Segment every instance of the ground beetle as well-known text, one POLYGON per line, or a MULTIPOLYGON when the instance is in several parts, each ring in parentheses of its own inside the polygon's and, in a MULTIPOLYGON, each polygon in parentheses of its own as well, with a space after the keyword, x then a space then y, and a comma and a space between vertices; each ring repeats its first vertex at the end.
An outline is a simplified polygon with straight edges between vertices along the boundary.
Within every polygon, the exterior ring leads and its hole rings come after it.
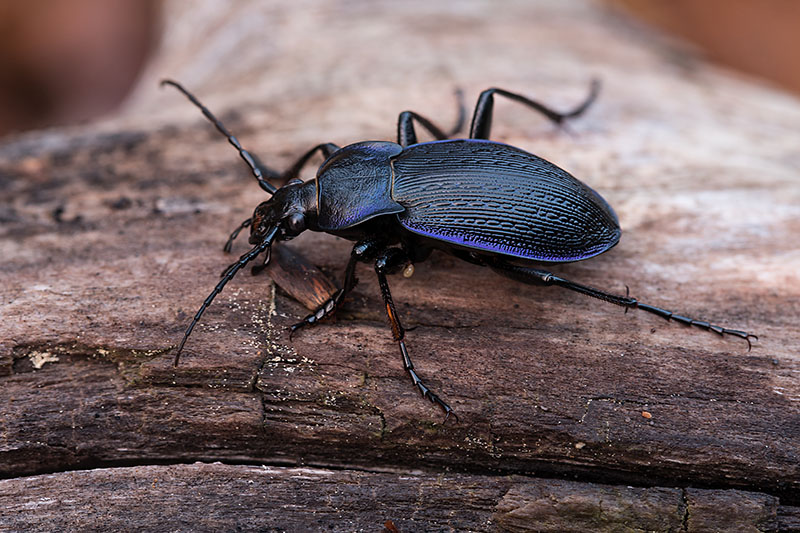
POLYGON ((274 172, 251 155, 214 115, 180 84, 165 79, 190 99, 230 142, 250 168, 262 189, 272 196, 232 233, 225 246, 227 252, 240 230, 250 227, 249 243, 255 246, 223 272, 222 278, 195 315, 176 351, 175 364, 197 321, 223 287, 239 270, 265 252, 267 264, 272 243, 288 240, 307 230, 330 233, 356 242, 345 271, 343 286, 320 308, 290 328, 292 333, 333 313, 356 283, 355 269, 358 262, 373 263, 395 341, 399 344, 403 365, 422 395, 441 407, 448 417, 454 410, 423 383, 414 368, 404 342, 404 334, 390 292, 387 275, 408 269, 437 249, 519 281, 539 285, 557 285, 622 307, 639 309, 692 326, 745 339, 749 347, 752 334, 677 315, 672 312, 564 279, 533 265, 537 263, 562 263, 586 259, 607 251, 619 242, 621 232, 615 211, 597 192, 550 162, 512 146, 489 140, 495 95, 506 97, 536 110, 558 125, 584 112, 597 96, 599 84, 593 81, 589 97, 575 109, 563 114, 518 94, 495 88, 483 91, 477 101, 468 139, 447 139, 461 128, 465 114, 462 104, 457 125, 449 135, 415 112, 405 111, 398 116, 398 142, 364 141, 341 148, 328 142, 313 147, 284 173, 274 172), (303 183, 297 175, 317 151, 326 158, 314 179, 303 183), (438 140, 419 144, 414 128, 415 121, 438 140), (282 180, 286 184, 277 189, 266 178, 282 180))

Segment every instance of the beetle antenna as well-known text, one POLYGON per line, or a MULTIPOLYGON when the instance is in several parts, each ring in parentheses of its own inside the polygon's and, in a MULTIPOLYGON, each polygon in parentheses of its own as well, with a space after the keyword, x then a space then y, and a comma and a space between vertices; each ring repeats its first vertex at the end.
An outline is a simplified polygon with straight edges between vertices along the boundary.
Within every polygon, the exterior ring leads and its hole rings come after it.
POLYGON ((223 125, 221 121, 192 94, 179 83, 169 79, 163 79, 160 84, 161 86, 168 85, 173 86, 182 93, 196 106, 201 110, 204 115, 216 128, 221 133, 226 137, 228 141, 239 153, 239 154, 251 170, 259 185, 263 190, 270 194, 274 194, 277 188, 268 182, 265 178, 261 166, 257 164, 254 156, 244 149, 237 138, 223 125))
POLYGON ((180 355, 185 344, 197 323, 207 308, 228 282, 235 276, 238 271, 264 251, 269 250, 274 239, 278 231, 277 225, 269 231, 262 242, 248 252, 241 256, 239 260, 231 265, 225 272, 222 278, 211 293, 205 300, 193 319, 186 331, 183 338, 178 347, 175 355, 174 366, 178 365, 180 355))

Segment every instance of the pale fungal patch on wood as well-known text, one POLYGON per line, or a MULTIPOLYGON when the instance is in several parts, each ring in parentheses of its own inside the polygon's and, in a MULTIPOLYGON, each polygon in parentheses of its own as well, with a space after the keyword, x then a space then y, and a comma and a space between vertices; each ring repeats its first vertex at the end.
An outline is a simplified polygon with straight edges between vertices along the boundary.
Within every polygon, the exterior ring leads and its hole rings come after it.
POLYGON ((42 368, 45 364, 50 363, 54 363, 60 361, 57 355, 51 352, 47 351, 37 351, 29 352, 28 356, 34 368, 38 370, 42 368))

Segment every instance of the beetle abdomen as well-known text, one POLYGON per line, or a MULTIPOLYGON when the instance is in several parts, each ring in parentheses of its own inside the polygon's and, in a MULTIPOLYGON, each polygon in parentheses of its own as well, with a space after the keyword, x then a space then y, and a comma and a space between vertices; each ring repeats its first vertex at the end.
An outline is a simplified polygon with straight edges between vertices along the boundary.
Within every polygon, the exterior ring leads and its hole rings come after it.
POLYGON ((564 262, 585 259, 606 251, 619 241, 620 230, 616 214, 604 199, 592 189, 552 163, 514 147, 496 142, 477 140, 452 140, 417 144, 409 147, 392 159, 393 175, 392 198, 406 209, 397 215, 401 224, 410 231, 434 239, 469 248, 536 261, 564 262))

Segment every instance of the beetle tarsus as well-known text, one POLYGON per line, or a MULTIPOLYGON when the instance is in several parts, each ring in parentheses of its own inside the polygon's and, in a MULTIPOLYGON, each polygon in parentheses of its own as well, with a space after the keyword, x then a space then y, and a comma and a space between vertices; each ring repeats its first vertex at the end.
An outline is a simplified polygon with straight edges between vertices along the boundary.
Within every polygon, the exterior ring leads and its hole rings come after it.
POLYGON ((633 304, 629 307, 636 308, 655 314, 667 320, 673 320, 687 326, 692 326, 716 333, 721 336, 728 335, 735 336, 744 339, 748 345, 748 353, 752 348, 751 338, 757 341, 758 339, 757 335, 749 333, 744 331, 731 329, 704 321, 691 318, 676 314, 670 311, 646 304, 641 303, 632 298, 633 304))
POLYGON ((404 368, 411 378, 413 385, 417 387, 423 397, 442 408, 445 413, 445 418, 442 424, 444 425, 452 414, 458 423, 458 417, 450 406, 436 394, 431 391, 429 387, 424 384, 419 376, 416 372, 413 364, 408 354, 404 341, 400 339, 399 344, 403 360, 404 368))
POLYGON ((339 305, 344 298, 345 294, 344 289, 339 289, 333 296, 327 300, 315 311, 307 316, 301 321, 290 326, 289 340, 291 341, 296 331, 306 326, 313 325, 326 318, 332 316, 339 305))
POLYGON ((544 285, 556 285, 567 289, 629 309, 634 308, 657 315, 667 320, 673 320, 688 326, 692 326, 714 332, 722 336, 730 335, 745 339, 748 345, 748 351, 752 349, 751 338, 758 339, 756 335, 744 331, 731 329, 695 319, 676 314, 674 312, 639 302, 638 300, 629 296, 629 290, 626 285, 626 296, 616 295, 562 278, 546 271, 513 264, 501 259, 493 258, 488 258, 483 261, 494 270, 504 276, 531 284, 544 285))

